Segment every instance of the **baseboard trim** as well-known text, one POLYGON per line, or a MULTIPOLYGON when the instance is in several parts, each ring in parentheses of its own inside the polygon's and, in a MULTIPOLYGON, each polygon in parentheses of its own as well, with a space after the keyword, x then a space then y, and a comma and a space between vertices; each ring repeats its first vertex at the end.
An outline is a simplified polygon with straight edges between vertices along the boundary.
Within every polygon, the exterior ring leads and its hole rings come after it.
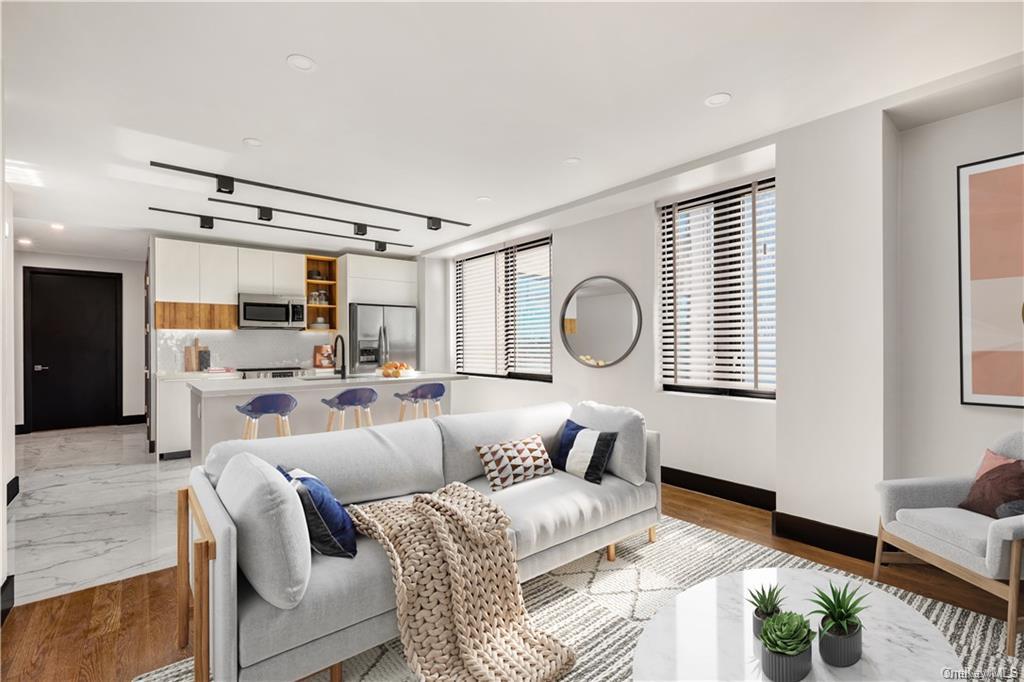
POLYGON ((6 504, 9 505, 20 492, 20 476, 14 475, 11 480, 7 482, 6 489, 6 504))
POLYGON ((866 561, 873 561, 877 538, 868 534, 773 510, 772 517, 772 535, 797 541, 823 549, 866 561))
POLYGON ((22 435, 27 434, 31 432, 24 423, 20 424, 15 424, 15 435, 22 435))
POLYGON ((7 575, 0 587, 0 626, 5 621, 10 611, 14 604, 14 587, 15 575, 7 575))
POLYGON ((189 459, 191 455, 191 450, 182 450, 180 451, 165 452, 159 454, 159 459, 164 461, 168 460, 189 459))
POLYGON ((773 512, 776 508, 776 491, 769 490, 686 471, 662 466, 662 481, 671 485, 773 512))
POLYGON ((146 420, 146 414, 137 414, 135 415, 125 415, 121 417, 119 424, 122 425, 145 424, 146 420))

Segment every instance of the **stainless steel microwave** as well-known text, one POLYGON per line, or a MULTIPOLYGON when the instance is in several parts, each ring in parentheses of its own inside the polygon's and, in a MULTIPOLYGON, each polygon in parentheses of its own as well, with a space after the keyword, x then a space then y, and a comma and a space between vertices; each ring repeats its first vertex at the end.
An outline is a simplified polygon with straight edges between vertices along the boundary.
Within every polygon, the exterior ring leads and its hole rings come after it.
POLYGON ((238 325, 240 329, 250 328, 277 329, 306 329, 306 306, 304 298, 259 294, 240 294, 238 298, 238 325))

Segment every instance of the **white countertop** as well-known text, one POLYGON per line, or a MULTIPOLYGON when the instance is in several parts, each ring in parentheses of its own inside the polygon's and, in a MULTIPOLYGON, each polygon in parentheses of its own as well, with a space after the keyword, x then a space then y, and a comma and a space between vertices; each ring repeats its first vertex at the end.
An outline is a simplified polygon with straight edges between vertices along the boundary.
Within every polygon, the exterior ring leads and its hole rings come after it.
POLYGON ((197 371, 195 372, 167 372, 154 375, 157 380, 178 381, 194 381, 207 379, 212 380, 241 379, 241 373, 236 371, 226 372, 215 372, 197 371))
POLYGON ((360 385, 413 384, 465 380, 466 376, 457 374, 424 372, 416 375, 398 378, 385 378, 374 374, 351 376, 345 379, 327 378, 306 379, 299 377, 261 379, 215 378, 198 379, 189 383, 191 391, 202 398, 210 397, 248 395, 268 392, 283 391, 291 392, 307 390, 322 391, 360 385))

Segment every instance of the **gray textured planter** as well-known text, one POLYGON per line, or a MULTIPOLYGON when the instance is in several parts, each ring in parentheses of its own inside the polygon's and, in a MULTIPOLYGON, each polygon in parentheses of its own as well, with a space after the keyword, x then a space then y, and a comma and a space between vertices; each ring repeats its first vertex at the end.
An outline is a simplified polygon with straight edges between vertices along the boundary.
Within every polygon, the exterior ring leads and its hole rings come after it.
POLYGON ((810 646, 800 654, 792 655, 779 654, 761 646, 761 663, 762 671, 766 677, 774 682, 797 682, 805 677, 810 673, 812 665, 812 652, 810 646))
POLYGON ((818 639, 820 656, 825 663, 834 667, 848 667, 859 661, 862 655, 862 626, 857 626, 855 630, 848 634, 836 634, 820 629, 818 639))
POLYGON ((759 610, 755 609, 752 619, 752 628, 755 639, 759 639, 766 619, 780 612, 777 610, 767 616, 761 616, 759 610))

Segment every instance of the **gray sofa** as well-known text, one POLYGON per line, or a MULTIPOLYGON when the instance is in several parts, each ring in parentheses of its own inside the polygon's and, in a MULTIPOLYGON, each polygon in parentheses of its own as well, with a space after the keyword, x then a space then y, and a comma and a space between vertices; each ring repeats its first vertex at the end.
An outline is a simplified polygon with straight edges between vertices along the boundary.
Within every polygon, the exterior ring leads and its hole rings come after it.
POLYGON ((405 497, 430 491, 459 480, 490 497, 511 517, 510 537, 519 560, 520 578, 524 581, 653 526, 659 521, 661 503, 659 433, 647 431, 646 452, 634 454, 646 461, 646 481, 638 486, 608 474, 599 486, 560 471, 492 493, 474 446, 540 434, 550 452, 556 448, 560 431, 571 410, 569 404, 557 403, 508 411, 446 416, 354 430, 259 440, 223 442, 212 448, 204 466, 193 468, 189 482, 217 546, 210 570, 209 643, 211 671, 215 680, 293 680, 315 673, 398 635, 390 566, 379 544, 360 536, 355 559, 313 555, 309 585, 299 605, 285 611, 261 599, 237 569, 236 528, 214 489, 228 459, 241 452, 249 452, 275 465, 301 468, 321 478, 344 504, 405 497))

